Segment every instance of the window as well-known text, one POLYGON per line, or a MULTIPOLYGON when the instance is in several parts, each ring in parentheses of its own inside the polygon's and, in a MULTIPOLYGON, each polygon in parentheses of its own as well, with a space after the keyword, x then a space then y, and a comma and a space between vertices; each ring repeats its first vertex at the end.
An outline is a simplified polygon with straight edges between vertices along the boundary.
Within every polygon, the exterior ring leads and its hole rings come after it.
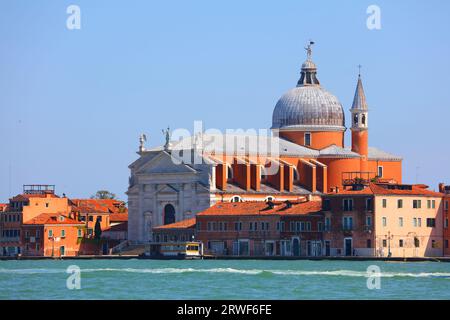
POLYGON ((300 231, 301 229, 301 223, 300 222, 296 222, 296 231, 300 231))
POLYGON ((417 227, 418 226, 417 219, 418 218, 413 218, 413 227, 417 227))
POLYGON ((89 216, 89 221, 92 222, 93 222, 93 216, 89 216))
POLYGON ((449 208, 449 201, 445 201, 444 208, 446 210, 450 209, 449 208))
POLYGON ((369 211, 373 210, 372 199, 373 198, 367 198, 366 201, 366 210, 369 211))
POLYGON ((208 231, 212 231, 212 224, 213 223, 209 222, 207 224, 207 229, 208 231))
POLYGON ((387 199, 382 199, 382 206, 383 208, 387 208, 387 199))
POLYGON ((295 228, 295 222, 291 221, 290 224, 290 230, 291 232, 296 231, 295 228))
POLYGON ((431 209, 431 200, 427 200, 427 209, 431 209))
POLYGON ((39 251, 40 250, 40 246, 39 243, 36 243, 36 251, 39 251))
POLYGON ((346 211, 352 211, 353 209, 353 199, 344 199, 343 202, 343 210, 346 211))
POLYGON ((444 223, 444 227, 447 228, 449 227, 449 220, 450 219, 446 218, 444 223))
POLYGON ((66 235, 65 230, 61 230, 61 237, 64 238, 65 238, 66 235))
POLYGON ((366 226, 369 226, 369 228, 372 224, 372 217, 370 216, 366 216, 366 226))
POLYGON ((233 196, 235 197, 232 197, 230 202, 242 202, 242 198, 238 196, 233 196))
POLYGON ((53 230, 49 230, 48 233, 48 237, 50 237, 48 238, 53 237, 53 230))
POLYGON ((49 207, 49 203, 45 203, 45 206, 48 208, 49 207))
POLYGON ((378 177, 383 177, 383 166, 379 166, 378 165, 377 172, 378 177))
POLYGON ((447 238, 445 241, 445 248, 448 249, 449 247, 449 241, 447 238))
POLYGON ((330 217, 326 217, 325 220, 325 230, 330 231, 331 229, 331 221, 330 217))
POLYGON ((413 208, 416 209, 420 209, 421 207, 421 200, 413 200, 413 208))
POLYGON ((300 231, 305 231, 305 222, 300 222, 300 231))
POLYGON ((242 222, 235 222, 234 227, 235 225, 235 231, 241 231, 242 229, 242 222))
POLYGON ((40 238, 40 230, 36 230, 36 238, 40 238))
POLYGON ((306 231, 311 231, 311 222, 306 222, 306 231))
POLYGON ((311 133, 305 133, 304 136, 305 146, 311 146, 311 133))
POLYGON ((384 217, 382 219, 382 226, 385 227, 387 226, 387 219, 388 218, 384 217))
POLYGON ((418 223, 418 227, 421 227, 422 223, 421 224, 422 220, 423 219, 419 218, 417 219, 418 223))
POLYGON ((353 218, 350 216, 346 216, 348 217, 343 217, 343 229, 346 230, 352 230, 353 228, 353 218))
POLYGON ((372 247, 371 243, 371 239, 367 239, 366 246, 367 248, 371 248, 372 247))
POLYGON ((268 231, 269 229, 269 222, 261 222, 261 230, 265 230, 268 231))
POLYGON ((432 200, 432 209, 435 209, 436 205, 436 201, 434 200, 432 200))
POLYGON ((82 231, 83 230, 79 229, 77 231, 77 235, 80 239, 82 236, 82 231))
POLYGON ((403 217, 399 217, 399 227, 403 227, 403 217))
POLYGON ((436 223, 435 224, 435 219, 433 218, 427 218, 427 227, 435 227, 436 223))
POLYGON ((432 240, 432 248, 437 248, 437 244, 435 240, 432 240))
POLYGON ((385 239, 383 239, 382 244, 383 247, 387 247, 387 240, 385 239))
POLYGON ((401 249, 404 245, 404 243, 403 239, 399 239, 399 246, 401 249))
POLYGON ((322 206, 324 211, 329 211, 330 209, 330 199, 326 199, 324 200, 323 201, 323 202, 322 206))
POLYGON ((397 208, 403 208, 403 200, 402 199, 398 199, 397 202, 397 208))

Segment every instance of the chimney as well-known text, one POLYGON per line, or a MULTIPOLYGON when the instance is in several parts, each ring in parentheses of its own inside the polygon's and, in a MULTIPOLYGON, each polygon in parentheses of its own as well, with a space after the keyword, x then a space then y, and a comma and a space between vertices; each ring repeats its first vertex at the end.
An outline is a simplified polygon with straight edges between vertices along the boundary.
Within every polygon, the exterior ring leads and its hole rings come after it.
POLYGON ((443 183, 439 183, 439 192, 441 193, 445 193, 445 184, 443 183))

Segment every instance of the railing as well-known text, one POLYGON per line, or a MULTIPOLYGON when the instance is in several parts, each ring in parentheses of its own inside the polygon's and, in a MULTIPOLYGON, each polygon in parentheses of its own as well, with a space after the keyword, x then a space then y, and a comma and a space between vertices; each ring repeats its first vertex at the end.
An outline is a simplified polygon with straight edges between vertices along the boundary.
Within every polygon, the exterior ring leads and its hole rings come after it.
POLYGON ((0 238, 0 242, 20 242, 20 237, 2 237, 4 238, 0 238))

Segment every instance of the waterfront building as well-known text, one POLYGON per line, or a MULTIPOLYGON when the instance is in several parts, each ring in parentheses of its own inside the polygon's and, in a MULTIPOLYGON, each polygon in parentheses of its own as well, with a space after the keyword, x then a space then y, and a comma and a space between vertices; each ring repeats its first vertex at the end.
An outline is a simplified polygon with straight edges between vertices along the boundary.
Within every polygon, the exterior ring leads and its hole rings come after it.
POLYGON ((196 215, 196 234, 195 239, 202 242, 205 248, 205 252, 216 255, 257 256, 315 256, 321 255, 321 227, 323 223, 323 216, 320 212, 321 206, 321 201, 310 201, 305 198, 297 201, 274 202, 270 201, 266 202, 256 201, 236 203, 222 202, 196 215))
POLYGON ((145 136, 141 137, 137 160, 130 165, 129 187, 127 192, 129 209, 129 237, 132 242, 145 243, 151 240, 154 227, 192 218, 198 213, 220 202, 263 201, 297 201, 307 196, 317 199, 334 188, 343 187, 343 181, 355 178, 402 183, 402 158, 368 145, 369 111, 360 74, 350 110, 352 140, 349 146, 345 145, 344 136, 346 129, 344 109, 336 96, 327 91, 318 80, 316 64, 312 61, 311 44, 307 48, 308 57, 301 67, 300 78, 296 87, 287 91, 276 103, 272 117, 272 136, 254 138, 251 134, 220 134, 202 133, 175 141, 170 141, 170 133, 166 131, 166 145, 148 149, 144 147, 145 136), (258 146, 277 146, 276 156, 263 154, 249 142, 256 139, 258 146), (194 158, 202 160, 197 164, 187 160, 194 158), (269 170, 275 165, 278 170, 269 170))
POLYGON ((338 190, 323 196, 323 211, 325 215, 324 243, 326 250, 324 255, 339 256, 414 257, 430 257, 443 255, 443 217, 442 194, 428 190, 425 185, 417 185, 369 183, 367 186, 358 184, 343 190, 338 190))
MULTIPOLYGON (((85 245, 82 240, 84 236, 84 223, 67 217, 61 214, 55 214, 43 213, 23 223, 22 228, 22 256, 29 256, 59 257, 66 256, 77 256, 82 249, 80 248, 85 245)), ((83 250, 87 251, 85 247, 83 250)))
POLYGON ((68 213, 70 206, 66 197, 60 197, 55 194, 53 185, 23 185, 23 193, 10 199, 8 204, 0 214, 0 255, 8 256, 20 254, 22 249, 21 236, 21 228, 22 224, 38 216, 43 213, 68 213))
POLYGON ((55 194, 55 185, 24 185, 23 193, 11 198, 8 204, 0 205, 0 255, 5 256, 50 256, 90 254, 106 254, 112 246, 116 245, 127 238, 126 224, 128 215, 124 202, 116 200, 102 199, 70 199, 65 196, 61 197, 55 194), (93 239, 95 232, 95 225, 98 220, 102 231, 107 230, 106 237, 99 240, 93 239))
POLYGON ((450 240, 450 232, 449 223, 450 217, 449 213, 450 209, 450 185, 446 185, 442 183, 440 184, 439 185, 439 190, 443 195, 443 224, 444 246, 444 253, 446 256, 450 256, 450 248, 449 244, 450 240))

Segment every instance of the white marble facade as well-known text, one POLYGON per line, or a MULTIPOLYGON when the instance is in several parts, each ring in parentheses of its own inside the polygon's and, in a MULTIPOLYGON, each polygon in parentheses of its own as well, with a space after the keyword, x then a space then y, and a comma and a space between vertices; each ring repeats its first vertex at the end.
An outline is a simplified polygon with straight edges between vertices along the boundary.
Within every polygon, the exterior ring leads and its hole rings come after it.
POLYGON ((129 210, 128 239, 134 242, 142 243, 151 241, 152 237, 151 231, 153 227, 164 224, 164 213, 166 205, 172 205, 175 210, 175 221, 179 221, 193 217, 197 213, 211 206, 214 201, 215 181, 215 164, 188 165, 182 164, 176 164, 172 161, 170 153, 164 150, 141 152, 139 159, 132 163, 129 167, 131 171, 129 186, 127 193, 129 210))

